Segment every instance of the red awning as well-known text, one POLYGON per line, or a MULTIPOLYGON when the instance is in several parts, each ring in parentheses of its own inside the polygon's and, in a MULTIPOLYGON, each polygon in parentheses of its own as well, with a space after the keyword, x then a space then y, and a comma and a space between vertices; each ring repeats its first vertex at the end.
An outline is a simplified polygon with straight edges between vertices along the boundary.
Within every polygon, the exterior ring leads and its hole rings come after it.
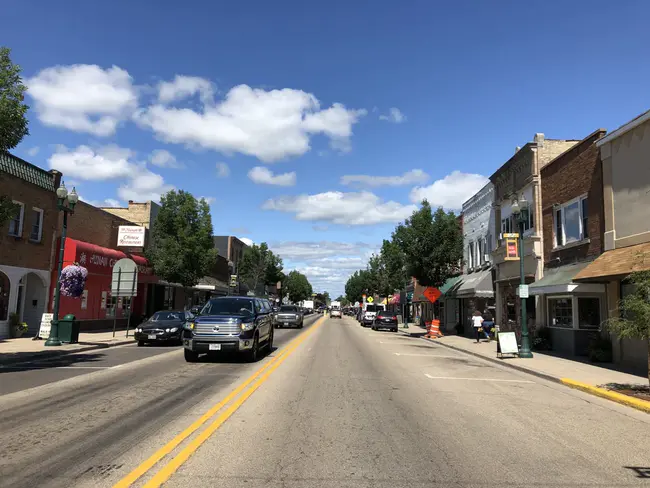
POLYGON ((395 293, 391 298, 389 302, 391 304, 399 304, 400 302, 400 295, 399 293, 395 293))
POLYGON ((121 251, 104 247, 70 238, 66 238, 63 266, 75 263, 85 267, 91 274, 111 275, 113 266, 119 259, 128 258, 132 259, 138 266, 138 282, 154 282, 158 281, 148 260, 143 256, 132 254, 127 254, 121 251))

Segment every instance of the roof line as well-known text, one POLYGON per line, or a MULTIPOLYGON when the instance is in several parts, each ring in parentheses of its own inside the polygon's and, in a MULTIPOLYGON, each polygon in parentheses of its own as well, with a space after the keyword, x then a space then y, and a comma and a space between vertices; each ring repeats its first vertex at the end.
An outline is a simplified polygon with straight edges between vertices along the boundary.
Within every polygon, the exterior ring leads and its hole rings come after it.
POLYGON ((600 147, 605 144, 612 141, 617 138, 634 129, 640 125, 650 120, 650 109, 620 127, 609 134, 605 137, 601 139, 596 143, 598 147, 600 147))

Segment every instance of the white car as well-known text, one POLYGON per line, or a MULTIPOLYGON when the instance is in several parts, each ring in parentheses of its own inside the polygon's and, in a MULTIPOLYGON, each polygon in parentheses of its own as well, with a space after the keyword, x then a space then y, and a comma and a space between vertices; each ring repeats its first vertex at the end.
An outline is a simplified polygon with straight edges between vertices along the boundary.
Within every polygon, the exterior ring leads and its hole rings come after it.
POLYGON ((334 309, 334 307, 331 311, 330 316, 332 318, 342 318, 342 313, 340 309, 334 309))

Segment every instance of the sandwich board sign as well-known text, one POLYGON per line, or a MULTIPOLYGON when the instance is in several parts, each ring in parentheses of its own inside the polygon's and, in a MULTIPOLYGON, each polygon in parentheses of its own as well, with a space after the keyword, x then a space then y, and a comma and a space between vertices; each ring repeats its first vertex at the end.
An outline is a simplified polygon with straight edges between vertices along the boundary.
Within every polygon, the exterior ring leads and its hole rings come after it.
POLYGON ((50 334, 51 328, 51 323, 54 317, 53 313, 43 313, 42 318, 40 324, 38 335, 41 339, 48 339, 50 334))
POLYGON ((511 354, 518 355, 519 351, 516 337, 515 332, 498 332, 497 337, 498 340, 497 345, 497 356, 505 354, 511 354))

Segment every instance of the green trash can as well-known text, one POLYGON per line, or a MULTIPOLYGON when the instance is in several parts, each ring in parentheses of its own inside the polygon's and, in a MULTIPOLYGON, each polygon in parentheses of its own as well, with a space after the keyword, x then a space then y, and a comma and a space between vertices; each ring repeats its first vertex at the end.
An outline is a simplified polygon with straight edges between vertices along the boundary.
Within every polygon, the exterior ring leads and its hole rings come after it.
POLYGON ((76 317, 72 314, 68 314, 59 320, 59 338, 61 342, 66 343, 78 343, 80 324, 76 319, 76 317))

